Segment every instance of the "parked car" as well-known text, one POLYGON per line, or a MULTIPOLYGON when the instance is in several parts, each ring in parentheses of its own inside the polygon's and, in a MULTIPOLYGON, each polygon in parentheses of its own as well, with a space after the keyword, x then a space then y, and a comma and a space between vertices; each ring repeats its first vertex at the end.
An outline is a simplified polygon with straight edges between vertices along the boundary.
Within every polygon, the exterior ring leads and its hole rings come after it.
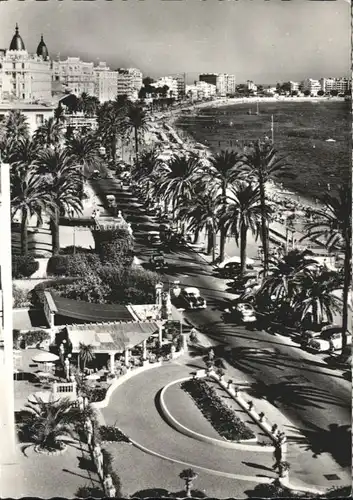
POLYGON ((257 319, 255 310, 251 304, 247 302, 237 302, 228 308, 224 310, 224 317, 223 315, 225 321, 233 321, 237 323, 254 323, 257 319))
POLYGON ((311 339, 320 337, 320 336, 326 332, 331 332, 331 334, 338 333, 342 332, 341 331, 341 326, 331 324, 327 323, 322 323, 322 324, 314 326, 311 327, 311 328, 304 331, 301 336, 301 343, 302 347, 306 347, 311 339))
MULTIPOLYGON (((324 352, 337 350, 342 348, 342 329, 338 332, 334 332, 328 329, 318 337, 310 339, 307 345, 307 348, 315 352, 324 352)), ((351 345, 352 341, 352 335, 349 333, 347 333, 347 345, 351 345)))
POLYGON ((182 289, 179 295, 175 300, 177 306, 182 307, 186 309, 204 309, 207 307, 206 300, 202 297, 198 288, 192 287, 187 287, 182 289))
POLYGON ((160 236, 160 232, 158 231, 149 231, 147 235, 147 239, 150 245, 155 246, 160 246, 162 243, 160 236))
POLYGON ((154 270, 162 270, 167 268, 168 267, 165 261, 163 253, 159 253, 151 256, 149 261, 150 265, 150 267, 154 270))

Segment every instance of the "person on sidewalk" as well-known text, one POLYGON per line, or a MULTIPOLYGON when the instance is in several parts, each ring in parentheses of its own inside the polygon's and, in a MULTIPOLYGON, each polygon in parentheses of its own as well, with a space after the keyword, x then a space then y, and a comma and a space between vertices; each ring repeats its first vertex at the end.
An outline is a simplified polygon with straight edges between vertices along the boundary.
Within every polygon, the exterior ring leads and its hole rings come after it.
POLYGON ((277 470, 277 468, 279 472, 280 468, 280 465, 282 461, 282 448, 281 444, 276 444, 273 456, 274 456, 275 462, 273 466, 273 470, 277 470))

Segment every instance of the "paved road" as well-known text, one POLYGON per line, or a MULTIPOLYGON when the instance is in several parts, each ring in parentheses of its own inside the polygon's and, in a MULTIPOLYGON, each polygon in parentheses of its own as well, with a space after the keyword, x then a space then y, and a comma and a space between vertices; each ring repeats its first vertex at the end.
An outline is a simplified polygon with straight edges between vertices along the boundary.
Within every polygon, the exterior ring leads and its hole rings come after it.
MULTIPOLYGON (((340 466, 349 467, 351 455, 351 383, 343 378, 341 371, 329 368, 319 355, 315 355, 305 352, 291 342, 263 331, 248 331, 245 327, 232 324, 225 325, 221 319, 221 309, 232 295, 225 292, 226 286, 224 281, 212 276, 212 268, 196 253, 186 250, 183 250, 166 255, 169 266, 168 273, 162 277, 165 284, 178 278, 183 285, 196 286, 201 290, 208 303, 208 308, 204 310, 184 313, 186 318, 213 338, 226 345, 231 346, 234 359, 233 363, 253 381, 253 390, 258 394, 263 394, 289 418, 302 431, 309 441, 314 457, 328 451, 340 466)), ((148 260, 151 250, 146 244, 145 232, 156 227, 152 219, 144 216, 137 199, 126 192, 121 195, 120 207, 135 229, 138 257, 142 260, 148 260)))

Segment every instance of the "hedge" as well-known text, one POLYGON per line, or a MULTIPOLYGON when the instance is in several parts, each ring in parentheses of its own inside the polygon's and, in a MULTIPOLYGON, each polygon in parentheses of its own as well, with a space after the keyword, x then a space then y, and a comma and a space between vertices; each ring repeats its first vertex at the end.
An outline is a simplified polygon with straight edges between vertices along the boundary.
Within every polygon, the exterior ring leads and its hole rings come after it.
POLYGON ((14 279, 27 278, 34 274, 39 268, 39 263, 34 259, 33 255, 24 256, 18 255, 12 255, 12 278, 14 279))
POLYGON ((181 388, 191 396, 205 417, 212 425, 219 435, 230 441, 237 441, 250 439, 256 437, 252 430, 248 428, 246 424, 236 416, 233 410, 225 404, 217 394, 214 388, 210 387, 205 380, 196 379, 192 379, 182 383, 181 388))
POLYGON ((29 294, 28 290, 24 290, 13 284, 12 292, 13 296, 13 307, 16 308, 22 308, 29 307, 30 305, 30 301, 29 294))
POLYGON ((75 253, 77 254, 57 255, 53 256, 49 259, 47 267, 47 272, 49 275, 60 276, 82 277, 93 271, 96 271, 98 266, 100 265, 100 259, 96 254, 88 253, 75 253))

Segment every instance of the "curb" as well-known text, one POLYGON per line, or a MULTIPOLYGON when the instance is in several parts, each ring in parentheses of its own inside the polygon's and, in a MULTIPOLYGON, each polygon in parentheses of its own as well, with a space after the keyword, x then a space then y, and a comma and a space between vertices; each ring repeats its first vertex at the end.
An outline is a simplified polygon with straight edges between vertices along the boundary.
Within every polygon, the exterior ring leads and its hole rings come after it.
POLYGON ((279 481, 281 485, 294 491, 298 492, 302 492, 311 493, 315 495, 323 495, 327 493, 327 490, 324 490, 320 489, 301 486, 299 487, 294 487, 290 482, 288 477, 286 478, 279 478, 279 481))
POLYGON ((97 402, 91 403, 91 406, 96 409, 99 409, 107 407, 109 403, 111 395, 115 390, 118 387, 128 380, 135 376, 148 370, 162 366, 162 362, 158 362, 138 368, 137 368, 120 377, 114 382, 110 386, 107 390, 104 400, 97 402))
POLYGON ((164 400, 164 395, 168 388, 176 384, 178 384, 184 381, 193 379, 193 377, 184 377, 184 378, 176 380, 166 385, 161 391, 159 400, 163 414, 171 426, 175 428, 178 431, 187 436, 206 443, 223 448, 257 452, 273 452, 273 447, 269 446, 252 445, 248 445, 247 442, 257 442, 257 440, 250 439, 243 442, 222 441, 222 440, 200 434, 186 427, 176 420, 169 411, 164 400))

